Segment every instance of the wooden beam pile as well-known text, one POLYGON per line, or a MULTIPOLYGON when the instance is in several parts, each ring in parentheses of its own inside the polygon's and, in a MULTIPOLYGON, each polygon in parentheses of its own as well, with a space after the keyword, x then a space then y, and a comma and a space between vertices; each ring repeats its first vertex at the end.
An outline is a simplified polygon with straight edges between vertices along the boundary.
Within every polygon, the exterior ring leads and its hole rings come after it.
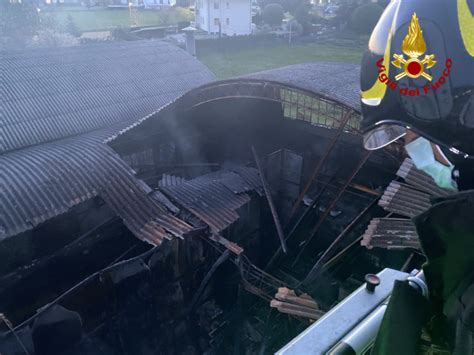
POLYGON ((316 320, 320 318, 325 313, 320 310, 318 305, 309 295, 305 294, 299 295, 298 297, 294 291, 284 287, 281 287, 276 294, 274 299, 271 301, 270 306, 277 309, 281 312, 299 317, 307 318, 311 320, 316 320))

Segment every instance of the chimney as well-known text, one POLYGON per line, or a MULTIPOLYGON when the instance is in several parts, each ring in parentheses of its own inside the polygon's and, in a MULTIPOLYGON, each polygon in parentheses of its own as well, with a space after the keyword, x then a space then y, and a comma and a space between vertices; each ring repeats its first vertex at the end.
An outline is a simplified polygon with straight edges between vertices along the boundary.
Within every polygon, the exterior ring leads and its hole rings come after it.
POLYGON ((195 31, 196 33, 197 29, 191 26, 186 27, 181 30, 185 33, 186 41, 186 51, 192 55, 192 56, 196 56, 195 31))

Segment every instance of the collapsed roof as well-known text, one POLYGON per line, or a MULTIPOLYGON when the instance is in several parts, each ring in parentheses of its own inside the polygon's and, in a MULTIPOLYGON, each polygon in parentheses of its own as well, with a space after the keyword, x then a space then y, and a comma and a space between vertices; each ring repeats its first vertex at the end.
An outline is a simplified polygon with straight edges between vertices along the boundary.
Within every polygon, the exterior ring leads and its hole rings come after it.
POLYGON ((354 123, 358 114, 358 67, 352 64, 326 63, 296 65, 231 80, 212 83, 215 77, 206 67, 182 50, 162 41, 143 41, 96 45, 74 48, 5 53, 3 63, 9 78, 4 97, 6 132, 0 157, 1 174, 7 188, 3 190, 4 212, 0 221, 0 240, 25 232, 87 200, 97 196, 102 198, 135 236, 154 245, 159 245, 163 239, 181 237, 193 229, 190 225, 167 212, 164 206, 150 196, 151 188, 134 176, 135 172, 104 142, 109 136, 109 141, 133 129, 151 117, 162 108, 184 96, 180 101, 199 100, 205 92, 246 96, 244 92, 253 86, 267 87, 271 83, 278 84, 280 88, 295 88, 340 104, 353 112, 354 123), (328 89, 336 87, 343 78, 348 84, 334 96, 328 89))
POLYGON ((103 198, 136 236, 153 244, 159 244, 163 238, 182 234, 190 229, 188 225, 167 214, 146 195, 146 187, 133 177, 133 171, 107 146, 102 143, 104 139, 132 122, 153 112, 193 88, 214 80, 214 75, 201 63, 181 49, 162 41, 141 41, 91 45, 78 47, 2 53, 2 71, 5 75, 2 98, 4 133, 0 148, 0 178, 5 187, 1 190, 2 210, 0 221, 0 240, 25 232, 85 201, 96 196, 103 198), (161 221, 160 226, 153 221, 161 221))

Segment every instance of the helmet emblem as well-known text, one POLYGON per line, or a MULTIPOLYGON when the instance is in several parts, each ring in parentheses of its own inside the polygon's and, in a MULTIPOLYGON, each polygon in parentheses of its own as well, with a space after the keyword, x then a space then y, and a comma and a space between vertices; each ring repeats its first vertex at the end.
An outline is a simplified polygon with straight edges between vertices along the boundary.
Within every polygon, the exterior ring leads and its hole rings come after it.
POLYGON ((403 72, 394 77, 397 81, 406 76, 413 78, 423 77, 430 81, 432 80, 432 76, 425 72, 425 68, 429 69, 436 65, 435 54, 427 55, 421 60, 419 59, 426 51, 426 43, 423 36, 423 32, 420 26, 416 13, 414 13, 411 20, 407 34, 402 44, 402 51, 408 57, 406 60, 404 54, 394 54, 392 64, 401 70, 403 66, 403 72))

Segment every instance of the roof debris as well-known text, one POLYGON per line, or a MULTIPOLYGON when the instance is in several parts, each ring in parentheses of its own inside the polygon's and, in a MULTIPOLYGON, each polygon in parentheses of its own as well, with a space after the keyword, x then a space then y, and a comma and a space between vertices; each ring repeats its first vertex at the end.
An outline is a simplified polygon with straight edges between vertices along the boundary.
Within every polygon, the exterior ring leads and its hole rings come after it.
POLYGON ((312 320, 316 320, 323 316, 324 312, 320 310, 318 305, 309 295, 305 294, 299 295, 298 297, 294 291, 285 287, 280 287, 275 295, 275 297, 270 303, 270 307, 278 309, 280 312, 300 317, 308 318, 312 320))
POLYGON ((224 230, 239 218, 237 209, 241 207, 250 201, 250 196, 246 193, 254 191, 261 194, 262 187, 259 179, 257 170, 252 168, 238 167, 233 169, 220 171, 200 176, 191 180, 183 181, 176 177, 166 176, 167 181, 173 181, 173 184, 160 185, 160 190, 171 200, 175 203, 191 212, 210 227, 212 232, 216 234, 224 230), (175 184, 178 180, 180 184, 175 184))
POLYGON ((403 249, 407 248, 420 249, 420 244, 415 226, 411 219, 429 209, 431 205, 431 198, 437 196, 446 196, 452 192, 438 187, 430 176, 419 170, 417 170, 410 158, 406 158, 397 173, 398 176, 405 179, 405 183, 397 181, 392 181, 379 201, 379 205, 387 211, 406 218, 373 218, 361 239, 361 245, 371 249, 376 247, 387 249, 403 249))

